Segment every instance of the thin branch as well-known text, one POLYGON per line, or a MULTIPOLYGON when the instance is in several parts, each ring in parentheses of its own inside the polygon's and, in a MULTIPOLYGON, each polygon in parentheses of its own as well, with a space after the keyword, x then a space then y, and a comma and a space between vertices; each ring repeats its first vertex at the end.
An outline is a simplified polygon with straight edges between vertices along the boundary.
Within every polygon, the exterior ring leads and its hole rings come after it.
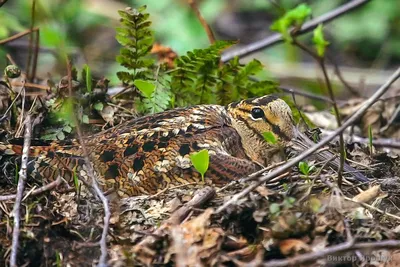
POLYGON ((20 215, 21 201, 23 196, 25 184, 27 177, 27 167, 28 163, 30 146, 31 142, 32 126, 31 117, 28 113, 25 120, 25 126, 24 143, 23 147, 21 165, 21 169, 19 173, 19 178, 17 188, 16 200, 13 208, 14 222, 12 241, 11 253, 10 264, 11 267, 17 267, 17 255, 19 244, 20 222, 20 215))
POLYGON ((9 0, 0 0, 0 7, 1 7, 9 0))
POLYGON ((24 36, 29 34, 34 31, 38 31, 39 28, 38 27, 34 27, 36 28, 26 30, 20 33, 14 35, 8 38, 1 40, 0 41, 0 45, 2 45, 15 40, 20 38, 24 36))
POLYGON ((325 54, 326 58, 332 63, 334 70, 335 73, 338 78, 342 83, 350 92, 350 93, 354 95, 354 96, 361 97, 360 92, 359 92, 348 83, 344 78, 336 61, 336 60, 327 53, 325 54))
MULTIPOLYGON (((400 74, 400 68, 398 68, 392 75, 371 97, 366 100, 363 104, 341 127, 337 128, 334 132, 323 139, 318 143, 309 148, 299 155, 289 161, 280 167, 272 171, 264 176, 256 182, 247 187, 254 189, 261 184, 285 172, 290 168, 294 166, 299 162, 304 159, 308 157, 328 143, 341 133, 348 127, 358 120, 365 112, 371 106, 389 89, 391 84, 399 78, 400 74)), ((237 203, 238 200, 246 195, 246 194, 251 191, 247 190, 245 194, 241 193, 236 194, 229 200, 217 209, 216 213, 219 213, 223 211, 228 207, 233 204, 237 203)))
POLYGON ((205 30, 209 40, 210 44, 214 44, 215 42, 215 37, 211 28, 208 24, 207 22, 201 14, 197 4, 196 0, 188 0, 188 2, 192 9, 196 15, 201 24, 205 30))
POLYGON ((29 41, 28 52, 26 69, 27 77, 28 80, 32 81, 32 73, 29 71, 32 59, 33 54, 32 56, 33 37, 33 31, 35 19, 35 14, 36 0, 32 0, 31 15, 31 24, 30 26, 31 34, 29 34, 29 41))
MULTIPOLYGON (((312 20, 306 23, 297 31, 296 30, 296 35, 300 35, 308 32, 312 30, 322 23, 325 24, 329 22, 362 6, 371 0, 353 0, 335 9, 312 20)), ((226 62, 232 59, 237 56, 239 57, 243 57, 263 49, 279 43, 283 42, 283 38, 281 34, 275 34, 266 38, 243 47, 236 50, 230 51, 223 54, 221 58, 221 62, 226 62)))
MULTIPOLYGON (((33 196, 38 195, 42 193, 50 190, 57 187, 62 183, 62 179, 61 176, 58 176, 56 180, 49 183, 37 189, 33 190, 29 196, 33 196)), ((12 194, 10 195, 0 196, 0 202, 11 200, 15 199, 17 195, 16 194, 12 194)))
POLYGON ((324 249, 309 253, 282 260, 274 260, 268 261, 263 263, 262 266, 274 267, 297 266, 307 262, 312 262, 330 255, 336 255, 340 253, 357 250, 366 249, 373 249, 375 250, 387 248, 400 248, 400 240, 388 240, 372 242, 355 243, 351 240, 349 241, 338 245, 327 247, 324 249))
MULTIPOLYGON (((87 171, 88 175, 91 179, 91 185, 102 202, 104 211, 103 229, 100 241, 100 246, 101 254, 99 260, 98 266, 103 267, 107 266, 107 262, 106 264, 108 254, 107 247, 107 237, 109 229, 109 226, 111 215, 109 204, 107 199, 104 194, 99 187, 96 179, 94 170, 92 164, 89 159, 89 155, 84 142, 82 133, 77 119, 74 113, 72 118, 74 119, 78 135, 78 139, 82 149, 84 157, 85 164, 87 167, 87 171)), ((70 96, 72 98, 72 68, 69 60, 67 58, 68 81, 68 85, 70 96)))

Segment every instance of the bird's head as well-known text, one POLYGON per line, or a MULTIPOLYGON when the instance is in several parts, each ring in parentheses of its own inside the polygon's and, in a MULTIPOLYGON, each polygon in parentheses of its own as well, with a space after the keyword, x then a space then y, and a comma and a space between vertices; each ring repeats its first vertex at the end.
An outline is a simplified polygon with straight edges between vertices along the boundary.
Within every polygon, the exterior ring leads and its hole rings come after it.
POLYGON ((272 135, 277 145, 285 145, 291 141, 296 135, 296 129, 293 118, 291 109, 285 101, 272 95, 268 95, 261 97, 248 99, 232 103, 227 106, 227 109, 233 120, 233 125, 242 137, 243 138, 249 138, 255 140, 264 140, 264 136, 272 135))

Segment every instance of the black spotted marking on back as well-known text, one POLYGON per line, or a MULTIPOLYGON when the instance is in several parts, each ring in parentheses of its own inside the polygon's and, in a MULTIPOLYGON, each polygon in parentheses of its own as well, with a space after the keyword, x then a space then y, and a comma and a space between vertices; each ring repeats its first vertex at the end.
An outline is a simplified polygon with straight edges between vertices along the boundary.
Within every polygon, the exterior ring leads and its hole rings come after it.
POLYGON ((143 154, 142 156, 135 158, 135 159, 133 163, 133 167, 134 171, 138 171, 142 169, 144 165, 144 160, 145 158, 143 154))
POLYGON ((128 157, 129 156, 137 153, 138 149, 138 145, 132 145, 134 146, 130 146, 125 149, 124 153, 124 157, 128 157))
POLYGON ((46 156, 49 158, 54 158, 55 157, 55 153, 52 151, 48 151, 46 156))
POLYGON ((196 141, 192 143, 192 148, 196 151, 201 149, 199 146, 197 141, 196 141))
POLYGON ((104 140, 100 140, 100 144, 106 144, 110 141, 107 139, 102 139, 104 140))
POLYGON ((115 151, 106 151, 108 150, 105 151, 101 154, 99 159, 104 162, 108 162, 114 160, 115 156, 115 151))
POLYGON ((183 144, 180 146, 179 153, 182 156, 184 156, 190 153, 190 148, 189 144, 183 144))
POLYGON ((135 142, 136 138, 137 137, 132 137, 127 140, 127 144, 130 144, 135 142))
POLYGON ((166 136, 162 136, 159 138, 159 142, 161 143, 165 143, 169 141, 170 139, 170 138, 166 136))
POLYGON ((194 126, 191 124, 187 127, 186 132, 194 132, 194 126))
POLYGON ((145 124, 142 125, 136 127, 137 132, 138 131, 142 130, 150 128, 149 127, 149 125, 145 124))
POLYGON ((105 173, 105 175, 104 175, 106 179, 114 179, 118 177, 119 176, 118 165, 119 164, 113 164, 111 165, 110 165, 105 173))
POLYGON ((145 142, 142 147, 144 152, 150 152, 156 149, 155 148, 156 143, 153 141, 147 141, 149 142, 145 142))
POLYGON ((158 143, 158 148, 166 148, 168 146, 168 142, 162 142, 158 143))

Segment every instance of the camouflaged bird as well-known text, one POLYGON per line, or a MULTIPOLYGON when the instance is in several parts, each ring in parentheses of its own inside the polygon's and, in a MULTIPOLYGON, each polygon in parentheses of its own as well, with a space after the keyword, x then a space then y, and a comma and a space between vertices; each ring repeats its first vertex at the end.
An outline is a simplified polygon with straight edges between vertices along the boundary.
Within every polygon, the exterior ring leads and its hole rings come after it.
MULTIPOLYGON (((295 128, 291 110, 283 100, 271 95, 249 99, 229 104, 225 107, 218 105, 202 105, 171 110, 138 118, 86 138, 85 144, 100 182, 104 189, 115 188, 120 196, 130 196, 153 193, 168 186, 201 181, 200 174, 193 168, 189 154, 205 149, 209 151, 210 159, 209 168, 205 176, 216 184, 221 184, 244 177, 270 164, 282 146, 288 143, 295 135, 295 128), (277 144, 266 143, 262 134, 266 132, 271 132, 275 137, 277 144)), ((58 141, 44 145, 31 147, 29 169, 30 175, 37 179, 54 179, 59 175, 69 180, 74 172, 86 177, 86 168, 81 147, 76 139, 68 142, 58 141)), ((23 147, 15 145, 7 145, 0 149, 9 154, 20 154, 23 147)))

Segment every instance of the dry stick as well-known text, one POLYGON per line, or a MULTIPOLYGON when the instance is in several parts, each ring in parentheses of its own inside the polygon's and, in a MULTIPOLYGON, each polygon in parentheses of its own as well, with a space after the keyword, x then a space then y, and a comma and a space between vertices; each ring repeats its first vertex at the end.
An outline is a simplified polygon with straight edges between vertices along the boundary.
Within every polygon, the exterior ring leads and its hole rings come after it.
POLYGON ((355 96, 360 97, 360 93, 354 88, 345 80, 335 59, 332 57, 327 53, 326 52, 326 57, 333 65, 334 71, 336 75, 338 78, 347 89, 355 96))
POLYGON ((215 37, 210 27, 206 21, 201 14, 196 2, 196 0, 188 0, 188 2, 194 12, 199 20, 201 24, 205 30, 209 40, 210 44, 214 44, 215 42, 215 37))
POLYGON ((26 67, 27 79, 31 81, 32 81, 32 77, 30 71, 29 71, 31 63, 32 57, 32 49, 33 41, 32 30, 34 27, 35 15, 35 11, 36 1, 34 0, 32 0, 31 15, 31 24, 30 26, 31 34, 29 34, 29 39, 28 54, 26 67))
POLYGON ((8 0, 0 0, 0 7, 2 7, 7 1, 8 0))
MULTIPOLYGON (((98 196, 102 202, 104 211, 104 224, 101 238, 100 243, 101 254, 99 260, 98 266, 103 267, 107 266, 107 257, 108 253, 107 248, 107 237, 109 228, 109 224, 111 215, 109 204, 107 199, 104 194, 99 187, 94 173, 93 166, 90 161, 88 152, 84 143, 83 136, 76 117, 73 113, 73 118, 75 121, 79 142, 84 155, 84 160, 87 167, 87 172, 92 181, 92 186, 98 196)), ((70 97, 72 97, 72 69, 70 61, 67 58, 68 83, 70 97)))
POLYGON ((33 56, 33 60, 32 71, 31 79, 33 82, 36 76, 36 72, 38 59, 39 52, 40 46, 39 48, 40 34, 40 30, 37 30, 35 36, 35 44, 34 48, 35 48, 33 56))
MULTIPOLYGON (((392 148, 400 149, 400 140, 396 139, 386 138, 378 138, 372 140, 372 144, 377 147, 381 147, 392 148)), ((345 134, 344 136, 347 140, 353 142, 351 143, 356 143, 367 144, 371 141, 367 138, 365 138, 354 135, 350 137, 349 135, 345 134)), ((323 130, 321 135, 332 133, 332 131, 327 130, 323 130)))
POLYGON ((364 103, 350 118, 331 134, 326 137, 316 144, 306 150, 302 153, 286 163, 280 167, 272 171, 259 179, 258 181, 244 189, 243 191, 235 195, 221 206, 217 209, 216 213, 219 213, 226 209, 230 205, 235 204, 240 198, 245 196, 261 184, 279 175, 295 165, 302 160, 306 158, 328 143, 341 133, 348 127, 361 117, 366 110, 370 107, 388 90, 390 86, 400 75, 400 68, 398 68, 387 81, 387 82, 380 87, 371 97, 367 99, 364 103))
MULTIPOLYGON (((322 23, 327 23, 334 19, 343 15, 369 2, 371 0, 353 0, 335 9, 312 20, 304 24, 296 33, 296 35, 300 35, 308 32, 312 30, 322 23)), ((232 59, 237 56, 242 57, 279 43, 283 41, 282 34, 275 34, 266 38, 248 45, 236 50, 224 53, 221 58, 221 62, 226 62, 232 59)))
MULTIPOLYGON (((339 110, 337 105, 333 91, 332 85, 327 72, 325 63, 324 58, 318 55, 311 50, 309 48, 298 41, 293 36, 293 44, 297 46, 304 51, 314 58, 322 70, 326 86, 328 90, 329 95, 332 101, 332 105, 334 109, 336 121, 339 127, 341 126, 341 122, 339 110)), ((341 188, 342 182, 343 177, 342 176, 345 158, 345 151, 343 134, 341 132, 339 136, 340 155, 340 159, 338 171, 338 187, 341 188)))
POLYGON ((322 250, 301 255, 293 257, 288 259, 278 260, 274 260, 268 261, 262 264, 262 266, 274 267, 297 266, 303 263, 314 261, 330 255, 334 255, 340 253, 357 250, 366 249, 373 249, 396 248, 400 247, 400 240, 389 240, 373 242, 368 242, 356 243, 352 240, 349 241, 338 245, 328 247, 322 250))
MULTIPOLYGON (((56 180, 37 189, 33 190, 31 194, 28 196, 33 196, 38 195, 42 193, 50 190, 57 187, 61 184, 62 180, 61 176, 58 176, 56 180)), ((0 196, 0 202, 16 199, 16 194, 12 194, 10 195, 0 196)))
POLYGON ((34 31, 38 31, 38 29, 40 28, 36 27, 35 28, 23 31, 23 32, 16 34, 8 38, 1 40, 0 41, 0 45, 2 45, 9 42, 13 41, 22 37, 29 34, 34 31))
POLYGON ((32 129, 31 116, 28 114, 25 121, 25 131, 23 149, 22 153, 21 168, 19 175, 16 198, 13 210, 14 220, 14 225, 13 229, 12 242, 10 264, 11 267, 17 267, 17 255, 19 243, 20 223, 20 212, 21 202, 23 195, 25 184, 27 177, 27 167, 30 147, 31 141, 31 131, 32 129))

